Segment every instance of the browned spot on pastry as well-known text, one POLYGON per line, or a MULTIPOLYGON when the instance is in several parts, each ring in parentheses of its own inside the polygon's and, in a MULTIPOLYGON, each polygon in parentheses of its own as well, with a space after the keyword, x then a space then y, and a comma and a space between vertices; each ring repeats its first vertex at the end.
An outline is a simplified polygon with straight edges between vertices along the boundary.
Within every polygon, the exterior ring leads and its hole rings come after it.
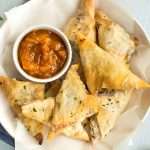
POLYGON ((43 141, 43 135, 40 133, 38 133, 35 137, 39 144, 41 145, 43 141))

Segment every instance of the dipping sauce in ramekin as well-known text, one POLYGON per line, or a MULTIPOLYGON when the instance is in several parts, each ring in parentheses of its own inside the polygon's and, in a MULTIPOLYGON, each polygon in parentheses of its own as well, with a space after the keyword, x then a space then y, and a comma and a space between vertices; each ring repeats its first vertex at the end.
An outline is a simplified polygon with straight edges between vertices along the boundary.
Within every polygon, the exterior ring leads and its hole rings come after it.
POLYGON ((67 70, 68 69, 71 62, 72 56, 72 52, 71 47, 69 41, 65 35, 59 30, 53 27, 52 27, 45 25, 39 25, 28 29, 19 36, 14 45, 13 52, 13 57, 14 63, 17 69, 23 76, 29 80, 36 82, 44 83, 53 81, 57 79, 63 75, 67 70))
POLYGON ((38 30, 34 30, 29 33, 24 37, 20 43, 18 52, 19 54, 18 56, 20 64, 24 71, 31 75, 32 76, 39 78, 47 78, 52 76, 59 72, 62 68, 67 58, 67 52, 65 44, 61 38, 58 35, 51 31, 44 29, 40 29, 38 30))

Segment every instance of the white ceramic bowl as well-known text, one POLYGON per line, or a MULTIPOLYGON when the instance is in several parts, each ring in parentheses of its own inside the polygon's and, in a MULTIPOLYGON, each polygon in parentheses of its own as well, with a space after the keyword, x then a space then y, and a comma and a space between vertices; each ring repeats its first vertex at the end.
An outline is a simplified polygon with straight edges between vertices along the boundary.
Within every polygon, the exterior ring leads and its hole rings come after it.
POLYGON ((16 68, 22 76, 31 81, 40 83, 44 83, 51 82, 59 78, 65 74, 65 73, 68 69, 71 63, 72 57, 72 51, 70 43, 68 39, 65 34, 58 29, 54 27, 47 25, 35 25, 37 26, 33 26, 24 31, 17 39, 15 42, 14 46, 13 47, 13 60, 16 67, 16 68), (67 54, 67 59, 62 69, 56 74, 51 77, 50 77, 43 79, 34 77, 25 72, 20 65, 18 58, 18 52, 20 43, 25 36, 29 33, 34 30, 38 30, 36 29, 46 29, 50 31, 51 31, 59 36, 63 41, 66 47, 67 52, 68 56, 67 54))

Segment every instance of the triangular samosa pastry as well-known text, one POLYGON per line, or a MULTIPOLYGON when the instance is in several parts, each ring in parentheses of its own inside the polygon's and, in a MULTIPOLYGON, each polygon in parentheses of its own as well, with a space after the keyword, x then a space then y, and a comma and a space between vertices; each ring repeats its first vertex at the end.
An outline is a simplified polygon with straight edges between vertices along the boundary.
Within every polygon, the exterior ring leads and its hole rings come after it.
POLYGON ((124 110, 128 103, 130 99, 132 91, 118 91, 116 92, 115 92, 111 95, 101 95, 98 97, 99 105, 100 109, 97 115, 97 120, 101 135, 101 138, 104 138, 111 130, 114 126, 116 122, 116 121, 120 115, 124 110))
POLYGON ((55 99, 51 97, 48 98, 44 100, 37 100, 28 104, 22 106, 22 112, 24 116, 31 119, 36 120, 42 123, 44 123, 48 122, 52 114, 52 112, 54 108, 55 99))
POLYGON ((105 14, 100 10, 97 10, 95 15, 96 25, 98 33, 98 43, 103 49, 107 51, 111 54, 124 61, 127 61, 130 57, 133 52, 134 52, 135 48, 135 44, 131 37, 125 30, 125 29, 118 24, 113 21, 105 14))
POLYGON ((29 103, 33 100, 42 99, 44 98, 44 92, 45 88, 44 84, 38 84, 30 82, 24 81, 19 81, 15 79, 13 79, 6 77, 0 77, 0 83, 4 90, 7 96, 9 101, 10 101, 10 103, 19 105, 20 106, 21 106, 25 104, 29 103))
POLYGON ((11 79, 7 77, 2 77, 1 75, 0 80, 0 85, 2 88, 7 98, 12 110, 13 110, 18 118, 22 121, 24 125, 27 129, 31 135, 37 139, 39 143, 42 143, 43 137, 43 125, 40 123, 34 120, 24 117, 21 111, 21 106, 23 105, 31 102, 38 99, 44 99, 44 92, 45 86, 41 84, 37 84, 29 82, 23 81, 18 81, 14 79, 11 79))
POLYGON ((116 59, 111 55, 110 54, 99 47, 93 42, 92 42, 84 36, 81 34, 77 34, 76 39, 77 37, 77 43, 80 50, 80 56, 86 80, 87 85, 90 92, 94 94, 95 93, 101 89, 102 87, 105 88, 119 90, 128 90, 132 89, 149 88, 150 86, 149 84, 142 80, 140 78, 130 71, 126 64, 125 64, 121 61, 117 62, 117 59, 116 59))
POLYGON ((83 120, 87 117, 95 113, 96 113, 97 109, 96 101, 94 100, 94 96, 90 95, 87 95, 87 90, 86 92, 85 86, 81 80, 77 72, 78 68, 78 65, 72 65, 66 76, 65 80, 63 82, 59 92, 56 98, 56 107, 54 112, 54 116, 52 121, 54 125, 59 126, 63 126, 68 125, 71 123, 73 123, 80 120, 82 121, 83 120))
POLYGON ((76 15, 74 16, 76 17, 71 18, 68 23, 66 27, 65 28, 65 32, 69 39, 69 40, 74 42, 76 40, 75 38, 75 34, 78 32, 80 32, 86 36, 93 41, 95 41, 95 18, 94 20, 95 12, 95 0, 81 0, 79 9, 78 10, 76 15))
POLYGON ((84 85, 80 79, 80 78, 77 72, 78 68, 78 65, 72 65, 68 72, 64 81, 63 82, 59 92, 56 98, 56 106, 54 112, 54 114, 52 120, 52 124, 54 127, 53 131, 49 132, 49 139, 53 138, 55 136, 59 133, 63 131, 63 129, 75 123, 80 121, 81 122, 86 118, 94 114, 98 111, 98 107, 97 100, 94 96, 90 95, 87 95, 87 93, 84 85))

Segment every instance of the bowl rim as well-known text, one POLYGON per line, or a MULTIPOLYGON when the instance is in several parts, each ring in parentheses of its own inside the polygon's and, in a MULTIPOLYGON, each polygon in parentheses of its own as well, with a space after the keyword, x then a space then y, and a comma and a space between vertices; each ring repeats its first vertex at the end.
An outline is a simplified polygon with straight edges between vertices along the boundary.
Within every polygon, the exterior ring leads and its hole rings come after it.
POLYGON ((72 59, 72 50, 71 45, 66 35, 59 29, 50 25, 44 24, 39 24, 41 25, 37 25, 31 26, 22 32, 17 38, 13 46, 13 61, 15 66, 17 70, 22 76, 28 80, 39 83, 46 83, 54 81, 59 78, 63 76, 67 71, 71 63, 72 59), (61 38, 63 41, 66 47, 67 53, 67 58, 64 65, 59 72, 50 77, 42 79, 43 78, 39 78, 32 76, 26 72, 24 71, 19 62, 18 57, 18 52, 20 43, 22 40, 26 35, 34 30, 38 30, 41 29, 45 29, 51 31, 61 38))

